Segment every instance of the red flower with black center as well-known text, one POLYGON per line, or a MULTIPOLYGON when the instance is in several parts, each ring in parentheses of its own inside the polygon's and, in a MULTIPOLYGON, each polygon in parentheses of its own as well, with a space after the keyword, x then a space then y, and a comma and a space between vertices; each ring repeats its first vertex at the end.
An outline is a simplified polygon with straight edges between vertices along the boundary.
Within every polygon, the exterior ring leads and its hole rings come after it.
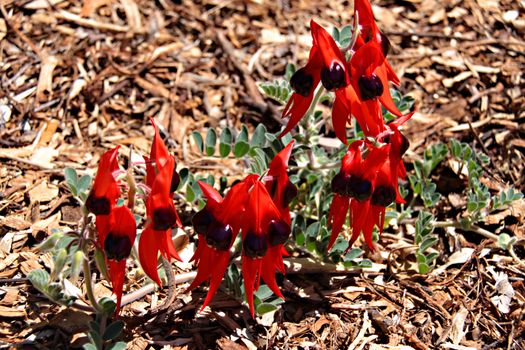
POLYGON ((256 181, 250 191, 245 214, 245 219, 242 225, 242 239, 243 243, 242 262, 242 272, 244 281, 246 297, 252 316, 254 315, 253 294, 259 287, 261 278, 276 295, 283 298, 275 279, 275 273, 277 269, 284 273, 284 266, 282 262, 282 245, 290 234, 291 230, 289 225, 281 216, 279 211, 262 182, 256 181))
POLYGON ((348 106, 357 99, 350 83, 350 74, 348 65, 343 54, 329 33, 315 22, 311 20, 310 24, 313 43, 306 66, 298 70, 291 78, 290 83, 295 92, 291 96, 282 114, 283 118, 290 117, 287 125, 280 136, 290 131, 300 120, 308 110, 312 102, 315 91, 320 81, 328 91, 334 91, 336 96, 332 113, 332 121, 334 130, 337 136, 342 142, 346 144, 346 125, 350 117, 349 108, 342 108, 341 105, 348 106))
POLYGON ((371 206, 379 206, 387 201, 380 196, 388 196, 387 190, 381 189, 385 184, 382 174, 378 187, 378 172, 380 168, 388 170, 386 177, 390 179, 389 168, 387 162, 390 150, 390 144, 378 147, 359 141, 351 144, 346 154, 343 158, 340 172, 332 179, 332 189, 334 193, 329 215, 329 222, 332 226, 332 233, 328 248, 330 249, 341 231, 349 210, 350 213, 350 225, 352 229, 352 235, 350 241, 350 247, 355 241, 361 232, 363 232, 365 240, 370 249, 373 250, 373 243, 372 239, 373 227, 379 220, 374 213, 381 214, 376 210, 370 211, 371 206), (364 146, 367 153, 364 160, 361 149, 364 146))
POLYGON ((139 243, 139 259, 144 272, 154 281, 160 286, 161 282, 159 278, 157 269, 158 253, 160 252, 163 257, 169 260, 173 258, 181 260, 173 244, 172 237, 172 228, 176 225, 180 227, 182 226, 174 205, 171 193, 171 186, 175 163, 174 157, 170 156, 166 160, 165 164, 160 168, 153 181, 152 187, 146 201, 146 207, 148 222, 146 227, 141 235, 139 243))
POLYGON ((117 306, 116 313, 118 314, 120 309, 126 264, 126 258, 130 255, 136 236, 136 224, 135 219, 130 209, 124 206, 120 206, 112 209, 109 218, 109 223, 104 229, 102 244, 109 271, 113 292, 117 298, 117 306))
POLYGON ((120 194, 120 189, 113 173, 120 169, 117 158, 119 146, 116 147, 106 152, 102 155, 92 189, 89 194, 85 204, 88 211, 96 215, 109 215, 112 208, 116 203, 120 194))

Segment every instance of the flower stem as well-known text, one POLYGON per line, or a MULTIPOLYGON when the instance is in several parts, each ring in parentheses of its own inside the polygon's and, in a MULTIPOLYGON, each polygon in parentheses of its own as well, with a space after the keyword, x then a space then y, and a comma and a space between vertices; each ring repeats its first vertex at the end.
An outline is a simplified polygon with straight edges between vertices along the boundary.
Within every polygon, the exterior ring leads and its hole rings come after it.
POLYGON ((83 270, 85 283, 86 287, 86 291, 88 299, 97 313, 102 313, 102 309, 98 303, 94 294, 93 281, 91 275, 91 271, 88 260, 84 258, 83 265, 83 270))
POLYGON ((476 225, 471 225, 470 227, 466 228, 461 225, 462 224, 458 222, 446 221, 437 221, 434 223, 434 227, 442 227, 440 228, 448 227, 452 227, 476 233, 486 238, 497 242, 499 237, 495 234, 476 225))

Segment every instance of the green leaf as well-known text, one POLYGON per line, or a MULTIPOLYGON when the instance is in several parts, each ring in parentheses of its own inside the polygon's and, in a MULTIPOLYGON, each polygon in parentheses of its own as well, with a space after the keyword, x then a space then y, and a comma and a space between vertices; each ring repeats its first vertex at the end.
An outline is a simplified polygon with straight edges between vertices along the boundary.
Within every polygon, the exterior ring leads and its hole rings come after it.
POLYGON ((439 253, 435 252, 431 252, 433 253, 429 253, 426 257, 426 262, 429 266, 438 256, 439 258, 439 253))
POLYGON ((46 290, 49 283, 50 276, 49 275, 45 270, 39 269, 35 269, 37 270, 33 270, 28 273, 27 277, 36 289, 45 294, 47 294, 46 290))
POLYGON ((430 267, 426 262, 424 263, 418 263, 418 269, 420 274, 425 274, 429 272, 430 271, 430 267))
POLYGON ((433 236, 431 236, 426 238, 425 238, 421 244, 420 245, 420 249, 419 247, 420 252, 424 253, 427 249, 434 245, 438 240, 438 238, 433 236))
POLYGON ((97 350, 97 348, 94 344, 88 343, 86 344, 84 344, 83 347, 84 350, 97 350))
POLYGON ((204 151, 204 142, 202 136, 199 132, 195 131, 193 133, 192 131, 192 136, 200 152, 203 153, 204 151))
POLYGON ((64 171, 64 176, 67 183, 67 184, 71 186, 72 185, 76 187, 77 185, 78 180, 78 176, 76 170, 73 168, 66 168, 64 171))
POLYGON ((255 295, 261 300, 263 301, 269 298, 273 295, 273 293, 269 287, 265 284, 261 284, 259 288, 254 294, 255 295))
POLYGON ((220 156, 224 158, 228 156, 231 150, 232 141, 233 139, 231 130, 228 128, 226 128, 222 130, 220 138, 219 152, 220 156))
POLYGON ((250 149, 250 145, 246 142, 241 140, 242 141, 237 141, 234 147, 234 153, 235 157, 240 158, 247 154, 248 153, 250 149))
POLYGON ((507 233, 503 233, 498 236, 498 240, 497 243, 500 248, 504 250, 507 250, 511 239, 510 235, 506 234, 507 233))
POLYGON ((90 175, 83 175, 79 180, 77 184, 78 193, 79 192, 86 192, 90 187, 92 179, 90 175))
POLYGON ((267 132, 267 130, 264 124, 259 124, 256 128, 252 137, 250 144, 251 147, 259 147, 261 148, 265 146, 266 137, 265 136, 267 132))
POLYGON ((127 344, 124 342, 121 341, 111 345, 108 349, 109 350, 123 350, 127 349, 127 344))
POLYGON ((103 297, 98 301, 105 314, 110 315, 114 312, 116 308, 116 304, 115 301, 108 297, 103 297))
POLYGON ((217 137, 216 131, 212 128, 209 128, 207 132, 206 139, 206 154, 209 156, 213 156, 215 152, 217 137))
POLYGON ((124 327, 124 322, 120 320, 117 320, 108 325, 103 335, 103 340, 107 341, 115 339, 120 336, 121 333, 124 327))
POLYGON ((296 66, 292 63, 288 63, 285 68, 285 77, 286 81, 290 81, 291 78, 296 71, 296 66))
POLYGON ((357 248, 353 248, 345 255, 344 260, 347 261, 351 261, 361 256, 364 252, 362 249, 357 248))
POLYGON ((257 307, 257 313, 260 315, 277 310, 277 306, 274 305, 270 303, 260 303, 257 307))
POLYGON ((195 193, 192 187, 193 186, 187 186, 186 191, 186 201, 191 202, 193 202, 195 199, 196 198, 195 193))
POLYGON ((64 232, 57 232, 48 237, 48 238, 36 246, 34 247, 38 250, 42 252, 48 251, 53 249, 58 241, 58 240, 64 236, 64 232))

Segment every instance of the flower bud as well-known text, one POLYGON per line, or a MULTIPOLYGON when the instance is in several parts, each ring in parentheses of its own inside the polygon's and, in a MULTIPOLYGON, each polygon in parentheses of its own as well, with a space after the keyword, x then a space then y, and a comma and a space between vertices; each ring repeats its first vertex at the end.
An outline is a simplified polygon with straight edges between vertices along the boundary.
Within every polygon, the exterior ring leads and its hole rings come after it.
POLYGON ((53 274, 56 276, 60 275, 66 263, 68 255, 68 250, 64 248, 59 251, 59 252, 56 256, 54 263, 54 265, 53 274))
POLYGON ((262 234, 257 234, 253 232, 248 232, 245 237, 243 243, 243 254, 248 257, 253 259, 258 258, 262 258, 266 254, 268 247, 266 236, 262 234))
POLYGON ((382 95, 384 90, 383 84, 378 76, 374 74, 370 76, 361 76, 358 81, 358 85, 360 90, 362 100, 365 101, 373 99, 382 95))
POLYGON ((304 67, 296 71, 292 76, 290 80, 290 84, 294 91, 300 95, 307 97, 310 93, 313 86, 313 77, 307 73, 304 67))
POLYGON ((76 282, 82 269, 82 265, 84 257, 84 254, 82 250, 77 250, 74 254, 72 259, 69 278, 71 279, 72 283, 76 282))
POLYGON ((285 243, 289 237, 291 233, 291 229, 289 225, 285 222, 281 220, 271 220, 269 227, 269 242, 270 246, 280 245, 285 243))

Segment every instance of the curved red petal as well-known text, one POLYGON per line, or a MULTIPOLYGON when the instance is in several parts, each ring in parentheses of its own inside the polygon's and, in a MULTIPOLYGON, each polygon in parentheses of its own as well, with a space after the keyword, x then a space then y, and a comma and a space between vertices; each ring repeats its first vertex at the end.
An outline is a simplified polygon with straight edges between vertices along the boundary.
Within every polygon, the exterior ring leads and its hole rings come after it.
POLYGON ((121 305, 122 296, 126 263, 125 259, 119 261, 109 260, 108 259, 107 263, 109 267, 109 273, 111 281, 113 294, 115 294, 117 300, 116 305, 116 314, 118 315, 120 311, 121 305))
POLYGON ((254 309, 253 296, 256 280, 257 277, 260 272, 262 261, 262 259, 253 259, 243 256, 242 259, 242 271, 244 282, 246 298, 247 300, 252 317, 254 317, 254 309))
POLYGON ((342 229, 347 216, 348 211, 350 203, 350 199, 339 195, 335 193, 331 204, 328 222, 332 225, 330 241, 328 245, 327 250, 331 249, 342 229))
POLYGON ((142 267, 147 276, 160 286, 162 285, 161 281, 158 275, 158 253, 160 249, 160 240, 156 236, 156 232, 148 226, 142 233, 139 242, 139 260, 142 267))
POLYGON ((150 159, 155 161, 157 167, 159 171, 163 168, 170 158, 171 158, 164 142, 161 137, 157 126, 155 120, 151 116, 150 120, 154 128, 155 133, 150 153, 150 159))
POLYGON ((332 109, 332 122, 334 131, 338 139, 345 144, 349 143, 348 142, 346 136, 346 125, 349 119, 350 115, 350 109, 347 108, 348 102, 344 101, 346 98, 344 92, 347 89, 340 89, 335 92, 336 97, 332 109))
POLYGON ((201 311, 209 304, 221 283, 228 265, 230 257, 229 251, 224 252, 222 251, 214 251, 214 258, 212 262, 213 266, 211 275, 210 286, 205 300, 201 308, 201 311))

